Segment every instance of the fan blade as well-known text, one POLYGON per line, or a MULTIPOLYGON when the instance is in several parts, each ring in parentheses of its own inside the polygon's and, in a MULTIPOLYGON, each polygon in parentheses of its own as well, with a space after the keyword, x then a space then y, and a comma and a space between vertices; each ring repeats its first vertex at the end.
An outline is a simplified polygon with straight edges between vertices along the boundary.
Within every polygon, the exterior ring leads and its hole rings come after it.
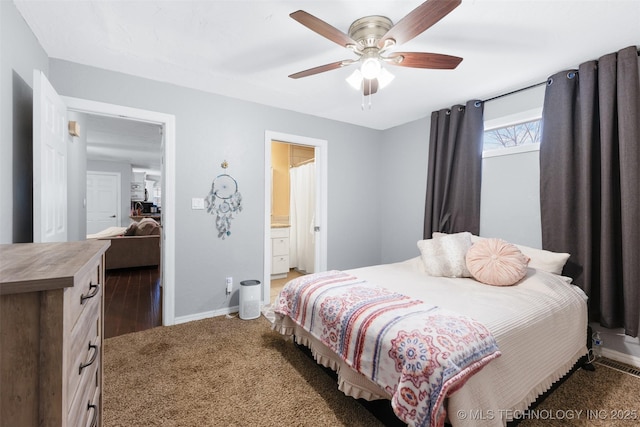
POLYGON ((412 52, 395 52, 382 59, 392 65, 417 68, 438 69, 455 69, 464 58, 448 55, 434 53, 412 52))
POLYGON ((378 85, 378 80, 374 78, 375 79, 364 79, 363 82, 363 90, 364 96, 366 96, 374 94, 377 92, 379 84, 378 85))
POLYGON ((344 47, 358 44, 351 37, 322 20, 302 10, 299 10, 290 14, 290 17, 322 36, 344 47))
POLYGON ((382 37, 378 43, 378 48, 385 48, 385 42, 390 39, 394 40, 396 45, 409 41, 439 21, 457 7, 461 2, 461 0, 427 0, 399 21, 382 37))
POLYGON ((328 71, 340 68, 346 66, 350 65, 355 61, 346 60, 342 60, 344 61, 340 61, 316 67, 296 73, 289 75, 288 77, 295 79, 301 78, 328 71))

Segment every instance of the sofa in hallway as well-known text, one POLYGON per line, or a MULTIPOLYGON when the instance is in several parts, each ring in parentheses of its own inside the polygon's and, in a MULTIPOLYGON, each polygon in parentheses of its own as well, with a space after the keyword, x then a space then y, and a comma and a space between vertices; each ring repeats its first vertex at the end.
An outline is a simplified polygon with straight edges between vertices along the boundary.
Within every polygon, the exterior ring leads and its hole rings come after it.
POLYGON ((92 239, 109 240, 111 245, 106 252, 105 270, 124 268, 145 267, 156 266, 160 265, 161 255, 161 237, 159 224, 151 219, 144 219, 139 222, 134 221, 127 227, 111 227, 98 233, 92 235, 88 235, 86 239, 92 239))

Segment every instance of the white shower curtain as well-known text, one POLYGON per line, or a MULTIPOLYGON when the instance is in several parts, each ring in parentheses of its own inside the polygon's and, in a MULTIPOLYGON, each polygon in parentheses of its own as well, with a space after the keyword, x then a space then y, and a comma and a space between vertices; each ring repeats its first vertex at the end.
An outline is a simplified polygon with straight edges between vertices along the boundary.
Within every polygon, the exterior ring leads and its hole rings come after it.
POLYGON ((313 162, 290 169, 290 255, 290 267, 308 273, 313 273, 315 269, 315 235, 314 231, 315 221, 315 165, 313 162))

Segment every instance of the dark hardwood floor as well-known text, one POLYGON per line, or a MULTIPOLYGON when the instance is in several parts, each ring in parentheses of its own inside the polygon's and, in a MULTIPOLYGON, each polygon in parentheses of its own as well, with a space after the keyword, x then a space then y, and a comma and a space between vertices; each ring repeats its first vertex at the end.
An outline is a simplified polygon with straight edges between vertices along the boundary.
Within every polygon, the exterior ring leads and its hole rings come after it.
POLYGON ((104 320, 104 328, 105 338, 107 338, 148 329, 162 325, 162 289, 160 285, 160 270, 156 266, 147 268, 135 268, 107 270, 106 274, 104 320))

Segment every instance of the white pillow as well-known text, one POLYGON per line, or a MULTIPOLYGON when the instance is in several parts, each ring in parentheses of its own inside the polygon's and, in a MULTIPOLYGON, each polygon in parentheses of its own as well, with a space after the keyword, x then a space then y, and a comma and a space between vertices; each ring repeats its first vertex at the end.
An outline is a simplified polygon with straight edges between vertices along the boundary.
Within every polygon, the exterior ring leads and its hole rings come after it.
POLYGON ((421 257, 426 271, 430 276, 447 277, 472 277, 466 265, 466 254, 471 245, 471 234, 467 232, 441 236, 436 238, 418 241, 417 245, 421 253, 421 257))
MULTIPOLYGON (((559 253, 546 250, 538 249, 522 245, 515 244, 516 247, 526 256, 530 258, 528 267, 537 269, 560 275, 562 272, 563 268, 570 256, 570 253, 559 253)), ((471 239, 473 243, 480 241, 487 238, 472 235, 471 239)), ((447 235, 446 233, 434 232, 432 237, 436 238, 447 235)))
POLYGON ((522 253, 530 258, 529 267, 545 271, 559 275, 562 273, 563 268, 570 256, 570 253, 558 253, 515 244, 522 253))

